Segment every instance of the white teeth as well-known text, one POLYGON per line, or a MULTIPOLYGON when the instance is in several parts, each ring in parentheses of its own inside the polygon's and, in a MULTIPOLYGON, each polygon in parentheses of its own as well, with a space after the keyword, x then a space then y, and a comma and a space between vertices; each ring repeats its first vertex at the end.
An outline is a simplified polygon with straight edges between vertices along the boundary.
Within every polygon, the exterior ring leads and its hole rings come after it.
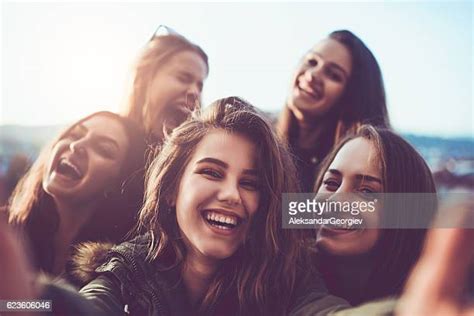
POLYGON ((230 228, 225 226, 219 225, 215 225, 219 228, 225 230, 230 230, 230 228))
MULTIPOLYGON (((211 220, 217 222, 229 224, 233 225, 237 225, 238 221, 238 218, 235 216, 231 216, 225 215, 218 213, 210 211, 209 210, 206 214, 206 219, 211 220)), ((223 226, 221 227, 225 227, 227 229, 229 228, 225 226, 223 226)), ((215 225, 220 227, 221 225, 215 225)))
POLYGON ((82 177, 82 174, 78 168, 74 165, 64 158, 59 162, 62 164, 66 165, 75 171, 76 174, 80 177, 82 177))

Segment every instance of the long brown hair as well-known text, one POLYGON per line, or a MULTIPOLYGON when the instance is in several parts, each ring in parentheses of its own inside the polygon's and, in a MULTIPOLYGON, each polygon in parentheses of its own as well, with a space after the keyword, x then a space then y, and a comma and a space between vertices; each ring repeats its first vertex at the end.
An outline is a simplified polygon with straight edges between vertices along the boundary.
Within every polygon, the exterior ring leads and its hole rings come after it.
POLYGON ((94 113, 79 120, 67 128, 54 140, 43 148, 40 154, 28 172, 24 175, 15 188, 9 200, 8 209, 8 219, 9 223, 25 229, 30 240, 34 245, 33 250, 39 255, 39 267, 48 269, 51 262, 47 263, 41 262, 43 255, 47 257, 46 253, 51 253, 52 249, 51 242, 59 223, 59 219, 55 205, 51 196, 43 190, 42 182, 52 150, 55 144, 71 131, 74 127, 96 116, 106 116, 119 121, 124 128, 128 138, 130 146, 121 169, 118 181, 109 195, 99 202, 97 208, 101 212, 94 212, 90 219, 81 230, 76 238, 77 241, 107 239, 117 242, 134 226, 135 218, 133 211, 134 207, 138 208, 143 195, 139 194, 140 187, 132 188, 131 182, 135 186, 139 185, 139 174, 144 165, 144 154, 145 150, 144 135, 140 128, 129 120, 111 112, 103 111, 94 113))
MULTIPOLYGON (((407 142, 401 137, 389 130, 368 125, 363 125, 355 135, 348 136, 335 147, 323 162, 314 187, 316 193, 322 184, 325 173, 341 148, 351 140, 360 137, 367 139, 373 144, 382 170, 382 181, 384 193, 430 193, 421 201, 415 201, 404 206, 396 205, 396 209, 384 210, 381 220, 385 220, 398 221, 409 219, 414 219, 422 213, 425 227, 429 225, 434 217, 437 207, 436 189, 430 169, 419 153, 407 142)), ((426 233, 426 229, 382 229, 380 237, 371 251, 371 256, 374 260, 374 267, 369 276, 366 288, 350 297, 346 297, 352 304, 356 304, 390 295, 400 294, 409 272, 419 257, 426 233)), ((330 273, 331 266, 330 256, 326 256, 327 262, 323 262, 323 273, 325 266, 330 273)), ((328 287, 335 286, 335 293, 337 296, 337 284, 328 284, 328 287)))
POLYGON ((226 259, 218 272, 203 301, 201 308, 207 308, 215 302, 217 297, 232 285, 233 290, 236 294, 242 314, 256 313, 273 315, 284 313, 289 303, 289 297, 295 283, 296 263, 300 255, 299 238, 295 232, 281 229, 281 193, 286 192, 297 192, 298 188, 295 176, 295 169, 286 149, 278 140, 270 124, 258 110, 245 101, 236 97, 231 97, 216 101, 204 110, 194 113, 192 117, 173 131, 148 169, 146 179, 145 201, 139 217, 139 232, 151 232, 152 238, 148 255, 150 259, 158 258, 168 249, 172 249, 176 264, 182 263, 186 253, 183 242, 177 234, 176 214, 170 211, 170 206, 168 202, 178 189, 179 183, 185 168, 197 145, 210 130, 219 129, 244 136, 256 144, 257 169, 259 173, 260 204, 249 230, 249 238, 232 257, 226 259))
MULTIPOLYGON (((374 56, 364 43, 355 35, 351 32, 346 30, 341 30, 330 33, 329 38, 336 40, 348 49, 352 57, 353 69, 340 100, 335 104, 318 124, 324 124, 325 128, 317 138, 314 145, 314 152, 318 157, 323 158, 327 155, 331 148, 347 135, 355 133, 361 125, 366 124, 388 128, 390 126, 388 117, 383 80, 380 68, 374 56)), ((298 136, 297 120, 287 104, 280 115, 277 126, 278 131, 293 147, 298 136)))
POLYGON ((132 79, 124 108, 123 115, 142 125, 143 123, 146 135, 150 134, 153 122, 151 122, 149 113, 151 106, 148 98, 150 86, 153 80, 155 73, 174 56, 178 53, 185 51, 190 51, 199 55, 205 63, 209 72, 208 57, 202 49, 188 40, 184 36, 177 34, 170 34, 168 35, 154 36, 146 45, 138 57, 133 68, 132 79))

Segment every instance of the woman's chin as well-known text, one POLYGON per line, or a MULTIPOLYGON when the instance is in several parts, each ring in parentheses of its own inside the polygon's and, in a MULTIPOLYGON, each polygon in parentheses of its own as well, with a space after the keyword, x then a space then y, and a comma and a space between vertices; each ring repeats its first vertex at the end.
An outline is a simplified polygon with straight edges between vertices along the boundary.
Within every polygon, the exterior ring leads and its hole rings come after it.
POLYGON ((233 250, 228 247, 224 248, 218 247, 211 247, 213 248, 204 249, 200 252, 207 258, 213 260, 224 260, 230 258, 236 251, 233 250))
POLYGON ((315 102, 310 102, 307 100, 299 98, 295 98, 291 100, 291 104, 290 108, 297 117, 298 119, 298 114, 294 112, 299 112, 299 116, 306 118, 317 118, 325 115, 328 111, 327 107, 323 104, 315 102))

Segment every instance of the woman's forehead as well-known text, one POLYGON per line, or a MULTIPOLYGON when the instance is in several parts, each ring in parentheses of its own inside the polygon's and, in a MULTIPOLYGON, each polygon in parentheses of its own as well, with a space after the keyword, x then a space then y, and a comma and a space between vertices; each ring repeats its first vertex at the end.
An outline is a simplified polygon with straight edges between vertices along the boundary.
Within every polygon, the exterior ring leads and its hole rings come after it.
POLYGON ((342 171, 346 171, 346 173, 363 174, 371 175, 375 177, 380 177, 381 173, 381 166, 379 157, 376 148, 373 143, 373 142, 365 138, 359 137, 345 143, 336 155, 329 168, 336 169, 342 171))

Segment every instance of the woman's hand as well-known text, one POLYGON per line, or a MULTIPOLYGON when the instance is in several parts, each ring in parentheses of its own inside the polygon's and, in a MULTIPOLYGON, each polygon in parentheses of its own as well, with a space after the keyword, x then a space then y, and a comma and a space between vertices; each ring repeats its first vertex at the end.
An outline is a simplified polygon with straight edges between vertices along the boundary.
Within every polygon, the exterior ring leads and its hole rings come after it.
MULTIPOLYGON (((397 308, 397 315, 402 316, 426 315, 435 316, 474 315, 474 306, 464 306, 461 297, 469 271, 469 266, 474 262, 474 229, 450 228, 434 228, 429 231, 423 252, 408 281, 403 295, 397 308)), ((474 202, 468 201, 449 210, 453 215, 460 211, 463 215, 472 216, 474 209, 474 202)))

